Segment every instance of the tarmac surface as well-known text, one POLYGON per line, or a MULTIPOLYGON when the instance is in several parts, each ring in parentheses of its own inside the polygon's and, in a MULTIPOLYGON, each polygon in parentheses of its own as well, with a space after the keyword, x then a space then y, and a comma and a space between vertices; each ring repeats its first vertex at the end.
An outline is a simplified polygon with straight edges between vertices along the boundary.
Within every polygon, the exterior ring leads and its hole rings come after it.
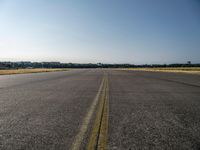
POLYGON ((108 85, 109 89, 108 102, 109 109, 108 118, 107 149, 114 150, 154 149, 163 150, 179 149, 183 150, 192 149, 196 150, 200 149, 200 75, 176 73, 152 72, 103 69, 85 69, 81 70, 73 70, 62 72, 57 72, 15 75, 6 75, 0 76, 0 150, 75 150, 72 146, 75 140, 81 143, 78 149, 86 149, 96 116, 98 106, 94 102, 100 91, 102 93, 103 88, 101 88, 102 80, 106 73, 108 77, 108 85), (77 139, 77 134, 82 136, 81 141, 77 139), (83 122, 87 122, 88 119, 89 124, 83 126, 83 122), (90 117, 86 117, 89 112, 93 115, 90 117), (79 132, 84 128, 86 132, 79 132), (95 111, 89 111, 93 108, 95 108, 95 111), (91 107, 92 103, 96 107, 92 107, 91 107))

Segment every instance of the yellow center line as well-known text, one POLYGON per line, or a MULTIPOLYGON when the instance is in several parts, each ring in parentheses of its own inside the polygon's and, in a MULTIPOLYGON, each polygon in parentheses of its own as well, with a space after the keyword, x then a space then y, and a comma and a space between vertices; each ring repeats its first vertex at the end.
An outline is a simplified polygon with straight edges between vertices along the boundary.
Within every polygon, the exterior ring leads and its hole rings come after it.
POLYGON ((97 94, 92 104, 91 105, 89 110, 84 119, 81 127, 79 132, 76 136, 73 144, 72 145, 71 150, 79 150, 82 143, 85 135, 87 131, 89 124, 95 111, 95 109, 97 109, 96 113, 96 117, 94 122, 87 146, 87 150, 104 150, 106 149, 108 133, 108 123, 109 105, 108 107, 109 100, 108 102, 109 96, 108 77, 105 72, 104 75, 104 76, 97 94), (98 104, 98 108, 97 106, 98 104))
POLYGON ((93 114, 95 110, 96 106, 98 103, 98 102, 100 95, 101 92, 105 81, 104 77, 101 83, 100 87, 96 96, 90 107, 90 108, 84 119, 81 127, 79 132, 76 136, 71 148, 71 150, 79 150, 82 142, 84 138, 84 136, 88 128, 88 126, 92 117, 93 114))
POLYGON ((108 111, 109 106, 109 102, 108 97, 109 99, 108 95, 109 97, 108 92, 109 94, 108 89, 109 89, 108 86, 108 82, 107 80, 107 85, 105 91, 106 89, 105 93, 106 92, 105 96, 103 112, 102 113, 102 119, 100 127, 99 138, 98 140, 96 149, 100 150, 104 150, 108 147, 106 147, 107 143, 108 131, 108 115, 109 109, 108 111))
POLYGON ((99 106, 96 115, 96 117, 91 134, 89 140, 87 148, 87 150, 103 150, 107 149, 106 147, 107 143, 108 129, 108 119, 109 109, 108 105, 109 101, 108 102, 109 95, 108 78, 109 77, 105 76, 105 81, 103 87, 103 92, 100 98, 99 106))

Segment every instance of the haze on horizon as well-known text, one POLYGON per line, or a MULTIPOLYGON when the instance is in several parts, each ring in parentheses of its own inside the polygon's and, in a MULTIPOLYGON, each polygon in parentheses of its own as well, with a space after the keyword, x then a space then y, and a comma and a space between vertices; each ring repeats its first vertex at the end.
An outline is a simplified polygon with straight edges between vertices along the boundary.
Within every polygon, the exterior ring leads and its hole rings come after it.
POLYGON ((200 63, 200 0, 137 0, 104 0, 100 1, 88 0, 83 1, 81 0, 47 0, 0 0, 0 61, 59 61, 63 62, 96 63, 100 62, 105 63, 132 63, 136 64, 153 63, 184 63, 190 60, 193 63, 200 63))

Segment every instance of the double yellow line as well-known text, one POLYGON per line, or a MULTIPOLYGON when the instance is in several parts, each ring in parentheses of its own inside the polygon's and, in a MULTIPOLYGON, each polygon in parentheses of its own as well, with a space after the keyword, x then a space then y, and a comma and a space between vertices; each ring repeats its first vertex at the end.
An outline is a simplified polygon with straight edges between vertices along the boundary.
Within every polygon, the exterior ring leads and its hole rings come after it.
POLYGON ((84 119, 79 132, 76 136, 71 148, 73 150, 79 150, 80 148, 85 135, 88 129, 89 124, 94 113, 95 112, 96 112, 96 116, 89 139, 87 146, 87 150, 103 150, 107 149, 106 144, 107 146, 108 128, 108 124, 109 104, 109 91, 108 76, 104 71, 104 76, 98 92, 93 102, 92 103, 90 108, 84 119))
POLYGON ((108 123, 109 105, 109 91, 108 78, 106 74, 104 78, 103 90, 100 98, 99 105, 98 109, 96 113, 96 117, 91 134, 89 140, 87 148, 89 150, 104 150, 106 149, 108 133, 108 123))

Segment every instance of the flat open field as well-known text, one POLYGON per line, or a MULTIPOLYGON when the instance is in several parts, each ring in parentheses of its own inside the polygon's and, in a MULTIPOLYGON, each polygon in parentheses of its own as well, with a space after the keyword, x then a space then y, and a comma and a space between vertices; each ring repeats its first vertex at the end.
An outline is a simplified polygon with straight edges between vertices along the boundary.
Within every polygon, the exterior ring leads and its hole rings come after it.
POLYGON ((101 69, 71 69, 73 70, 56 72, 31 74, 7 75, 0 76, 0 150, 86 150, 88 145, 92 147, 98 143, 105 149, 114 150, 146 150, 150 149, 155 150, 200 150, 200 76, 192 74, 140 71, 125 70, 101 69))
POLYGON ((16 74, 20 74, 33 73, 48 72, 62 71, 66 71, 69 69, 63 69, 57 68, 59 69, 53 69, 41 68, 39 69, 16 69, 4 70, 0 70, 0 75, 5 75, 16 74))
POLYGON ((122 69, 125 70, 129 70, 142 71, 146 71, 161 72, 168 72, 183 73, 198 74, 200 75, 200 67, 173 67, 161 68, 157 67, 159 68, 134 68, 122 69))

